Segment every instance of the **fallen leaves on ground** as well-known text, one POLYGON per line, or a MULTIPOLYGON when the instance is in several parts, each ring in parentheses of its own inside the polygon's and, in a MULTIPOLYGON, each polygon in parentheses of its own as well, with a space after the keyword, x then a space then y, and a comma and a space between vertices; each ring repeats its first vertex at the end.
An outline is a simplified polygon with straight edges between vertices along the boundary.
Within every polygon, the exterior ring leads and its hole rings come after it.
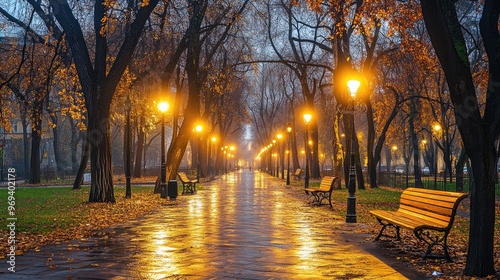
MULTIPOLYGON (((91 236, 97 231, 126 222, 126 221, 135 219, 145 215, 153 211, 162 204, 171 203, 168 199, 161 199, 159 195, 148 192, 134 194, 130 200, 123 197, 115 197, 116 203, 94 203, 84 202, 80 203, 74 211, 75 215, 83 215, 87 217, 79 225, 65 229, 57 228, 48 233, 32 234, 24 232, 16 232, 16 256, 22 255, 26 251, 31 249, 36 251, 40 251, 40 247, 49 244, 58 244, 69 240, 86 238, 91 236)), ((5 255, 9 253, 9 249, 6 245, 2 251, 0 258, 5 258, 5 255)), ((7 235, 3 235, 0 241, 3 244, 7 244, 7 235)))

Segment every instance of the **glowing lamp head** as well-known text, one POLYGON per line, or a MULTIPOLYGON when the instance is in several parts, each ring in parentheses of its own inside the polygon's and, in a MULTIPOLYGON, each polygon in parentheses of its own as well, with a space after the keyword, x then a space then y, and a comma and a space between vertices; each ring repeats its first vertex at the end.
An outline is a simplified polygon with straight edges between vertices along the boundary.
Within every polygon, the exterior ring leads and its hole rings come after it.
POLYGON ((195 129, 197 133, 201 133, 203 129, 202 125, 196 125, 195 129))
POLYGON ((303 116, 305 123, 307 124, 311 121, 312 117, 312 114, 309 113, 305 113, 303 116))
POLYGON ((164 101, 163 101, 159 103, 158 104, 158 108, 160 112, 165 113, 167 110, 168 112, 169 107, 169 103, 164 101))
POLYGON ((349 80, 347 83, 347 84, 351 98, 355 98, 356 95, 361 83, 357 80, 349 80))

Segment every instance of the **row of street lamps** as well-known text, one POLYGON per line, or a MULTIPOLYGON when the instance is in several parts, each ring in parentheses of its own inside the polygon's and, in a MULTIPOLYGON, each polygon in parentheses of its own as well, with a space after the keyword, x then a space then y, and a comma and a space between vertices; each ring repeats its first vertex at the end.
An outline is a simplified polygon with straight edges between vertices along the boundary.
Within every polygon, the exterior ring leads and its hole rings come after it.
MULTIPOLYGON (((353 127, 351 131, 352 135, 350 158, 350 165, 348 189, 347 208, 346 222, 351 223, 356 223, 356 199, 355 195, 356 187, 355 160, 355 145, 356 141, 354 127, 354 120, 352 122, 353 127)), ((366 105, 361 102, 356 101, 356 96, 361 83, 359 80, 349 80, 347 83, 349 97, 345 99, 346 104, 339 103, 338 108, 339 112, 345 115, 352 115, 354 119, 354 114, 362 113, 366 111, 366 105)), ((305 168, 304 189, 309 187, 310 172, 309 145, 309 125, 313 117, 313 116, 309 111, 303 114, 305 126, 305 168)), ((261 149, 260 153, 258 154, 257 159, 261 159, 264 153, 270 151, 272 157, 273 153, 272 148, 276 145, 276 141, 274 138, 271 143, 261 149)), ((288 157, 287 164, 287 179, 286 183, 288 187, 290 183, 289 175, 290 173, 290 156, 289 145, 286 152, 288 157)), ((288 138, 289 140, 292 129, 291 125, 287 126, 288 138)), ((277 134, 278 139, 282 138, 282 134, 277 134)), ((277 158, 277 170, 279 165, 277 158)), ((270 170, 273 170, 272 165, 270 170)), ((277 172, 276 177, 279 176, 277 172)))
MULTIPOLYGON (((167 161, 166 154, 165 131, 165 114, 169 108, 169 102, 163 101, 158 103, 158 110, 162 113, 161 130, 161 161, 160 182, 161 198, 167 198, 167 192, 170 199, 175 199, 177 195, 176 191, 171 190, 170 183, 167 190, 166 173, 166 167, 167 161)), ((203 126, 200 124, 195 124, 194 130, 197 136, 197 153, 196 157, 197 163, 197 181, 200 181, 201 169, 201 160, 200 156, 201 144, 201 138, 203 130, 203 126)), ((234 146, 229 146, 225 145, 222 149, 224 151, 225 159, 225 171, 227 174, 227 157, 233 155, 235 148, 234 146), (231 152, 230 154, 228 150, 231 152)), ((208 157, 209 158, 207 172, 211 172, 210 167, 211 169, 210 156, 212 147, 210 145, 215 143, 218 139, 216 137, 212 137, 209 142, 208 157)))

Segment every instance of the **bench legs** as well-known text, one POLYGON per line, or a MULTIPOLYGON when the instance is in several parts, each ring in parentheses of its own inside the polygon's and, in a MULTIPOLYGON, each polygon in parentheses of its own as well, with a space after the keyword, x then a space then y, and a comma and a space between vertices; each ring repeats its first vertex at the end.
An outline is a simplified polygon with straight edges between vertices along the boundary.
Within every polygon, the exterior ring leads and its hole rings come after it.
MULTIPOLYGON (((450 262, 452 262, 451 258, 448 251, 447 240, 448 232, 442 232, 442 236, 435 231, 431 231, 435 234, 431 234, 430 230, 420 229, 414 231, 414 233, 418 240, 425 242, 428 245, 425 253, 422 259, 421 258, 421 262, 428 258, 441 258, 445 259, 450 262), (431 254, 433 249, 436 246, 442 246, 444 253, 444 255, 439 255, 431 254)), ((396 236, 397 240, 401 240, 400 233, 400 227, 386 222, 378 217, 377 219, 382 226, 382 227, 379 233, 375 239, 377 241, 383 236, 394 238, 394 236, 391 236, 384 233, 385 229, 389 226, 396 228, 396 236)))
POLYGON ((397 240, 401 240, 400 233, 400 227, 389 223, 384 222, 382 219, 378 218, 377 217, 378 222, 382 225, 382 227, 379 233, 375 239, 377 242, 380 238, 380 237, 384 236, 392 238, 394 238, 394 236, 384 234, 384 232, 387 226, 390 226, 395 228, 396 232, 396 238, 397 240))
POLYGON ((187 194, 192 194, 196 193, 196 183, 190 182, 183 183, 183 184, 182 195, 187 194))
POLYGON ((448 251, 447 241, 448 231, 442 233, 442 237, 438 234, 431 234, 430 231, 421 229, 422 230, 415 230, 414 233, 417 238, 421 241, 425 242, 428 246, 426 252, 421 261, 425 260, 427 258, 441 258, 445 259, 449 262, 453 262, 451 258, 448 251), (441 246, 443 249, 445 255, 439 255, 431 254, 434 246, 441 246))
MULTIPOLYGON (((322 205, 322 201, 326 199, 328 199, 330 207, 333 208, 331 200, 331 192, 315 191, 309 191, 313 196, 314 197, 311 203, 316 205, 318 206, 322 205)), ((306 193, 308 192, 307 190, 306 193)))

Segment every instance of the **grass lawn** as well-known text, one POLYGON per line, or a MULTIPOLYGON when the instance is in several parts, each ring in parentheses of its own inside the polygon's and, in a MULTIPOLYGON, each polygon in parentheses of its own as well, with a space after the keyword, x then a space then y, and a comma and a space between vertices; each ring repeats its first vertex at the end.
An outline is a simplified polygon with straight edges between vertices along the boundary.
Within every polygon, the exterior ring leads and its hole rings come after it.
MULTIPOLYGON (((38 248, 43 245, 64 240, 82 238, 90 236, 94 230, 98 230, 124 222, 141 216, 154 209, 163 203, 169 203, 168 200, 162 199, 157 194, 153 194, 154 186, 132 186, 132 199, 125 199, 125 186, 114 186, 116 203, 88 203, 89 187, 85 186, 80 190, 73 190, 67 187, 16 187, 15 192, 15 201, 16 233, 16 252, 20 254, 29 249, 38 248)), ((7 230, 2 230, 0 238, 3 253, 7 250, 7 230)), ((0 188, 0 201, 8 201, 8 188, 0 188)), ((8 216, 6 206, 0 218, 0 223, 6 225, 8 216)), ((5 254, 0 254, 1 259, 5 254)))

